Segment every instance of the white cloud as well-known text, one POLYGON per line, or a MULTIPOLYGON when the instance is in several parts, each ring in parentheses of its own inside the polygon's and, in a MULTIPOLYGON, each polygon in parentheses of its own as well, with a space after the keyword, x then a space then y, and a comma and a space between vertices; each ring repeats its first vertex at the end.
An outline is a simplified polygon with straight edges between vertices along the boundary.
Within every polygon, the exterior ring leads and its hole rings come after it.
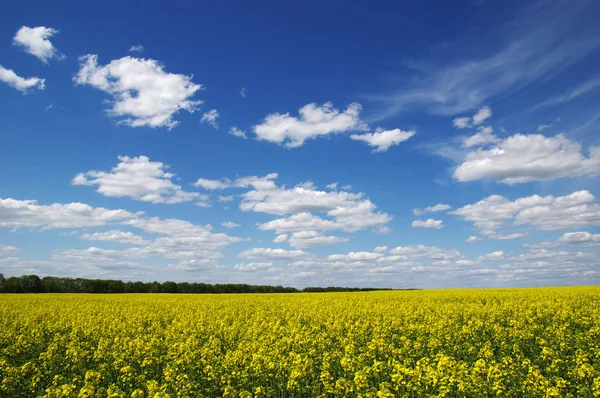
POLYGON ((204 203, 209 198, 198 193, 182 191, 181 186, 175 184, 171 181, 176 175, 164 171, 169 167, 160 162, 151 162, 149 158, 145 156, 133 157, 119 156, 119 163, 108 172, 92 170, 78 175, 72 179, 72 185, 98 186, 97 191, 105 196, 114 197, 128 197, 145 202, 174 204, 196 200, 204 203))
POLYGON ((219 114, 217 110, 215 108, 204 113, 201 119, 201 123, 205 123, 209 124, 218 131, 218 122, 219 114))
POLYGON ((373 252, 351 252, 347 254, 333 254, 328 256, 328 260, 333 261, 375 261, 385 256, 381 253, 373 252))
POLYGON ((0 245, 0 256, 4 256, 11 255, 18 253, 20 250, 20 249, 14 246, 2 245, 0 245))
POLYGON ((480 127, 477 133, 463 140, 462 147, 470 148, 474 146, 480 146, 484 144, 490 143, 494 143, 498 142, 498 138, 493 134, 493 129, 490 127, 480 127))
POLYGON ((313 257, 313 254, 300 250, 286 250, 282 249, 262 248, 255 248, 248 250, 244 251, 238 254, 238 257, 242 258, 257 259, 265 259, 271 261, 287 261, 296 260, 313 257))
POLYGON ((193 113, 202 101, 192 99, 193 95, 203 86, 193 83, 190 76, 165 72, 162 64, 155 60, 138 58, 128 56, 115 60, 104 66, 98 64, 98 56, 89 54, 80 58, 80 69, 74 79, 75 83, 81 85, 90 85, 112 96, 111 108, 108 112, 111 116, 122 117, 121 122, 133 127, 147 126, 152 127, 166 127, 170 129, 176 126, 179 122, 173 120, 174 115, 181 110, 193 113))
POLYGON ((136 235, 131 232, 127 232, 116 230, 109 230, 111 231, 91 233, 81 235, 81 239, 87 240, 98 241, 102 241, 115 242, 125 244, 141 245, 145 245, 150 242, 146 240, 140 236, 136 235))
POLYGON ((440 229, 444 227, 443 222, 442 220, 435 220, 430 218, 424 221, 422 220, 414 220, 411 224, 412 227, 431 228, 440 229))
POLYGON ((231 229, 238 227, 240 227, 240 224, 237 224, 233 222, 228 222, 230 221, 221 223, 222 226, 226 228, 231 229))
POLYGON ((272 268, 273 264, 268 262, 260 263, 251 262, 251 263, 238 264, 234 266, 234 269, 244 272, 250 272, 263 271, 268 270, 272 268))
POLYGON ((234 200, 234 196, 218 196, 217 200, 220 202, 229 202, 234 200))
POLYGON ((246 88, 242 88, 239 93, 242 98, 245 98, 247 95, 247 90, 246 88))
POLYGON ((580 247, 600 247, 600 234, 595 234, 585 231, 581 231, 577 232, 569 232, 565 233, 555 241, 538 242, 538 243, 524 245, 524 247, 534 249, 551 248, 563 246, 580 247))
POLYGON ((356 135, 351 135, 350 138, 354 140, 364 141, 370 146, 375 148, 372 152, 385 152, 392 146, 397 145, 411 138, 416 133, 413 131, 403 131, 399 129, 387 130, 377 129, 375 133, 368 133, 356 135))
POLYGON ((351 193, 344 191, 319 191, 312 187, 297 186, 293 188, 278 187, 269 180, 271 184, 262 186, 255 186, 254 190, 244 193, 240 205, 241 211, 251 211, 279 215, 291 214, 291 216, 263 224, 259 227, 266 230, 271 229, 281 232, 306 230, 331 230, 338 229, 348 232, 353 232, 367 228, 381 229, 392 219, 387 213, 375 212, 376 206, 361 193, 351 193), (334 220, 326 220, 311 213, 318 212, 325 213, 334 220))
POLYGON ((510 234, 490 234, 488 235, 488 239, 497 240, 512 240, 517 239, 528 236, 528 233, 512 233, 510 234))
POLYGON ((86 204, 80 203, 72 203, 64 204, 56 203, 49 205, 40 205, 34 200, 19 200, 9 198, 5 199, 0 199, 0 227, 11 228, 15 229, 22 228, 37 228, 41 229, 64 228, 77 228, 106 225, 106 223, 124 220, 135 217, 135 215, 125 210, 111 210, 100 207, 94 208, 86 204))
POLYGON ((472 117, 472 121, 474 125, 478 125, 482 123, 493 115, 493 113, 490 107, 489 106, 485 106, 481 108, 480 108, 476 114, 472 117))
POLYGON ((561 134, 554 137, 548 137, 538 134, 525 135, 517 134, 498 142, 492 149, 478 149, 468 153, 461 164, 455 170, 453 176, 456 180, 463 182, 481 179, 489 179, 511 185, 524 182, 549 180, 558 178, 594 175, 600 173, 600 146, 589 148, 589 157, 585 157, 580 144, 570 140, 561 134))
POLYGON ((481 240, 481 238, 477 236, 472 236, 468 237, 465 241, 465 243, 470 243, 476 241, 481 240))
POLYGON ((13 39, 13 44, 23 47, 26 52, 37 57, 43 62, 47 64, 49 60, 53 58, 58 59, 62 59, 66 57, 59 52, 58 52, 49 39, 53 36, 58 33, 58 30, 42 26, 33 28, 22 26, 17 32, 13 39))
POLYGON ((461 253, 455 249, 445 249, 434 246, 428 246, 418 244, 420 245, 399 246, 390 250, 390 254, 397 257, 396 261, 402 260, 407 261, 418 259, 443 260, 453 259, 461 256, 461 253))
POLYGON ((332 183, 331 183, 327 185, 326 184, 326 188, 332 190, 336 190, 338 186, 338 183, 336 182, 332 183))
POLYGON ((414 209, 413 212, 416 215, 422 215, 427 213, 444 211, 448 210, 452 208, 450 205, 444 204, 437 204, 433 206, 429 206, 423 209, 414 209))
POLYGON ((321 106, 314 103, 308 104, 299 109, 299 117, 292 117, 289 113, 283 114, 275 113, 267 115, 260 124, 253 126, 253 130, 259 140, 263 140, 279 144, 291 148, 302 146, 305 140, 327 135, 355 130, 364 130, 366 127, 359 117, 361 105, 357 103, 352 103, 342 112, 334 108, 332 103, 328 102, 321 106))
POLYGON ((230 128, 229 133, 230 134, 234 136, 242 138, 247 139, 246 132, 234 126, 230 128))
POLYGON ((502 251, 496 251, 491 253, 481 256, 478 257, 478 261, 493 260, 501 260, 505 258, 505 253, 502 251))
POLYGON ((388 249, 388 247, 386 246, 377 246, 379 247, 375 247, 375 249, 373 251, 377 253, 383 253, 387 251, 388 249))
POLYGON ((469 117, 458 117, 453 120, 453 125, 458 128, 460 129, 467 128, 471 127, 471 118, 469 117))
MULTIPOLYGON (((351 239, 344 237, 333 236, 329 236, 317 231, 305 230, 292 233, 292 234, 288 239, 286 236, 286 240, 291 247, 302 249, 317 246, 329 245, 346 242, 351 239)), ((279 235, 278 238, 282 236, 283 235, 279 235)))
POLYGON ((143 45, 134 45, 130 47, 129 52, 139 52, 141 53, 145 51, 145 49, 143 45))
POLYGON ((592 194, 584 190, 560 197, 555 197, 551 195, 543 197, 536 195, 525 197, 512 201, 500 195, 492 195, 476 203, 467 205, 449 213, 460 216, 466 221, 473 222, 475 227, 481 230, 487 235, 493 236, 497 234, 496 230, 512 220, 512 225, 529 225, 541 230, 553 230, 588 227, 600 224, 600 205, 593 202, 595 198, 592 194))
POLYGON ((289 237, 288 234, 279 234, 281 235, 277 235, 273 240, 274 243, 282 243, 287 242, 289 237))
POLYGON ((25 78, 18 76, 13 70, 7 69, 0 65, 0 80, 6 83, 10 86, 24 93, 25 93, 31 89, 36 89, 43 90, 45 87, 45 80, 37 77, 33 77, 25 78))
POLYGON ((550 124, 541 124, 537 127, 537 131, 538 133, 543 131, 547 129, 552 127, 552 125, 550 124))
POLYGON ((215 180, 200 178, 192 186, 203 188, 207 190, 221 190, 226 188, 230 186, 230 180, 227 179, 215 180))

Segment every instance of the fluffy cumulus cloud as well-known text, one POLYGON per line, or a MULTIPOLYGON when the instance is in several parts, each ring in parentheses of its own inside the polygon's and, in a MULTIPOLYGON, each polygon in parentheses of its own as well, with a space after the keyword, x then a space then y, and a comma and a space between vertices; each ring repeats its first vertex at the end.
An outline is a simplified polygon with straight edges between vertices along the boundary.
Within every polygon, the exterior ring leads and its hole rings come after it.
POLYGON ((64 204, 56 203, 49 205, 40 205, 34 200, 19 200, 9 198, 5 199, 0 199, 0 227, 16 229, 23 228, 49 229, 58 228, 78 228, 104 225, 111 222, 115 222, 130 219, 137 215, 121 209, 116 210, 112 210, 100 207, 96 208, 82 203, 72 203, 64 204))
POLYGON ((381 232, 385 232, 391 217, 386 213, 376 211, 376 206, 361 193, 352 193, 344 191, 320 191, 310 184, 301 184, 289 189, 284 186, 268 185, 260 185, 252 184, 254 189, 243 194, 240 209, 244 211, 252 211, 282 216, 286 216, 260 225, 259 228, 265 230, 273 230, 277 233, 308 231, 325 231, 340 230, 346 232, 353 232, 369 228, 381 232), (325 218, 312 213, 321 213, 330 218, 325 218))
POLYGON ((375 133, 355 134, 350 136, 351 139, 364 142, 368 145, 375 148, 372 152, 386 152, 391 146, 398 145, 412 137, 416 133, 413 131, 403 131, 399 129, 388 130, 378 129, 375 133))
POLYGON ((507 225, 512 226, 532 226, 540 230, 554 230, 580 228, 600 225, 600 204, 594 203, 595 197, 589 192, 584 190, 574 192, 569 195, 558 197, 550 195, 544 197, 537 195, 520 198, 513 201, 499 195, 492 195, 477 202, 455 210, 449 213, 462 217, 465 221, 473 222, 474 226, 481 230, 483 234, 493 237, 498 234, 497 230, 507 225))
POLYGON ((58 33, 58 30, 51 28, 42 26, 31 28, 23 25, 17 32, 13 39, 13 44, 22 47, 26 52, 39 58, 42 62, 47 63, 51 59, 62 59, 66 57, 59 52, 58 52, 49 39, 53 36, 58 33))
POLYGON ((150 242, 140 236, 136 235, 131 232, 126 232, 118 230, 109 230, 111 231, 88 233, 81 235, 81 239, 95 241, 101 241, 114 242, 123 244, 142 245, 148 244, 150 242))
POLYGON ((474 125, 479 125, 492 116, 493 112, 489 106, 484 106, 477 111, 472 117, 458 117, 453 120, 453 125, 460 129, 472 127, 474 125))
POLYGON ((0 65, 0 81, 4 82, 10 86, 24 93, 28 92, 29 90, 36 89, 43 90, 45 87, 45 79, 43 79, 36 77, 23 78, 23 77, 17 75, 13 70, 7 69, 0 65))
POLYGON ((478 261, 493 260, 503 260, 505 257, 505 253, 502 251, 495 251, 478 257, 478 261))
POLYGON ((173 119, 176 113, 182 110, 194 112, 202 101, 194 100, 193 97, 203 86, 193 83, 191 77, 186 75, 169 73, 164 70, 164 66, 157 60, 137 58, 129 56, 114 60, 106 65, 98 65, 98 55, 89 54, 80 58, 80 68, 73 81, 79 85, 89 85, 107 93, 112 97, 111 107, 108 111, 109 115, 121 118, 121 122, 132 127, 148 126, 173 128, 179 123, 173 119))
POLYGON ((363 130, 367 127, 361 120, 359 116, 362 106, 357 103, 352 103, 343 111, 334 108, 332 103, 328 102, 320 106, 315 103, 308 104, 300 108, 298 117, 292 116, 288 113, 284 114, 276 113, 267 115, 261 123, 253 126, 253 130, 256 135, 257 139, 276 143, 291 148, 302 146, 306 140, 328 135, 356 130, 363 130))
POLYGON ((429 228, 431 228, 440 229, 444 227, 443 222, 442 220, 436 220, 429 218, 431 219, 423 220, 414 220, 411 224, 412 227, 429 228))
POLYGON ((482 239, 481 238, 477 236, 472 236, 468 237, 465 241, 465 243, 469 243, 477 241, 482 239))
POLYGON ((202 204, 206 203, 207 197, 195 192, 187 192, 171 181, 175 174, 164 171, 170 167, 160 162, 153 162, 146 156, 133 157, 119 156, 119 163, 108 172, 92 170, 75 176, 72 181, 73 185, 97 186, 97 192, 110 197, 128 197, 137 200, 154 203, 169 203, 167 204, 186 202, 195 200, 202 204))
POLYGON ((433 206, 429 206, 422 209, 414 209, 413 212, 416 215, 421 215, 434 212, 446 211, 452 208, 450 205, 444 204, 437 204, 433 206))
POLYGON ((476 146, 480 146, 489 143, 493 143, 498 142, 498 138, 493 134, 493 129, 487 126, 479 128, 477 133, 463 140, 462 146, 466 148, 470 148, 476 146))
POLYGON ((571 140, 560 134, 550 138, 540 134, 516 134, 505 139, 499 141, 491 148, 478 148, 468 153, 461 164, 455 170, 453 176, 456 180, 463 182, 484 179, 496 181, 509 185, 534 181, 552 180, 557 178, 586 176, 597 175, 600 171, 600 146, 590 147, 588 157, 583 152, 580 144, 571 140))
POLYGON ((219 114, 217 110, 215 108, 204 113, 201 119, 201 123, 205 123, 211 125, 214 129, 218 130, 218 122, 219 114))

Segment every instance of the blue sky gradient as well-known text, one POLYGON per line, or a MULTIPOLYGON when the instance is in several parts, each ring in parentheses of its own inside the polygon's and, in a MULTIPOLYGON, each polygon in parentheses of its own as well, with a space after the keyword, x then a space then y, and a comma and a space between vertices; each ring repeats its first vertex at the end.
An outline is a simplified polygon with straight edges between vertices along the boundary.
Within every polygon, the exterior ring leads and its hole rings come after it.
POLYGON ((165 280, 323 286, 445 287, 598 284, 600 280, 599 125, 600 4, 593 1, 422 2, 391 4, 387 2, 230 2, 207 5, 160 2, 107 3, 92 6, 74 2, 46 3, 24 1, 5 6, 0 18, 0 271, 6 275, 37 274, 144 280, 165 280))

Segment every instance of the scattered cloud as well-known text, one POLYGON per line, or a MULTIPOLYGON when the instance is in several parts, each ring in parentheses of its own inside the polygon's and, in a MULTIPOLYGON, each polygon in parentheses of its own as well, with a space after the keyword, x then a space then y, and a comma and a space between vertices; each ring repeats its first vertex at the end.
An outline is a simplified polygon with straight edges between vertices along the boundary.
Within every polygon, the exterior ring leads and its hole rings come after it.
POLYGON ((463 140, 462 147, 469 148, 475 146, 479 146, 490 143, 495 143, 499 141, 497 137, 493 133, 493 129, 490 127, 480 127, 477 133, 463 140))
POLYGON ((477 125, 482 124, 482 123, 493 115, 493 113, 490 107, 489 106, 485 106, 481 108, 480 108, 476 114, 472 117, 472 121, 473 125, 477 125))
POLYGON ((156 60, 136 58, 129 56, 114 60, 106 65, 98 65, 98 55, 91 54, 80 57, 80 69, 74 78, 74 82, 79 85, 89 85, 107 93, 112 97, 111 106, 107 113, 111 116, 122 118, 120 122, 132 127, 166 127, 170 129, 176 126, 179 122, 172 119, 176 113, 183 110, 193 113, 202 102, 191 98, 201 89, 202 85, 193 83, 190 76, 168 73, 164 70, 164 66, 156 60))
POLYGON ((217 110, 215 108, 204 113, 201 119, 201 123, 205 123, 210 125, 216 130, 218 130, 218 122, 219 114, 217 110))
POLYGON ((233 222, 227 221, 229 222, 225 222, 221 223, 222 226, 226 228, 231 229, 238 227, 241 225, 233 222))
POLYGON ((149 158, 145 156, 133 157, 119 156, 119 163, 108 172, 92 170, 75 176, 71 183, 75 185, 98 186, 97 191, 105 196, 114 197, 129 197, 136 200, 154 203, 165 203, 169 204, 185 202, 196 200, 200 203, 205 203, 209 198, 198 193, 182 191, 182 187, 173 183, 174 174, 165 171, 169 166, 159 162, 151 162, 149 158))
POLYGON ((461 129, 467 128, 471 127, 471 118, 469 117, 458 117, 453 120, 453 125, 458 128, 461 129))
POLYGON ((242 88, 239 93, 242 98, 245 98, 247 95, 247 90, 246 88, 242 88))
POLYGON ((377 129, 375 133, 368 133, 350 136, 351 139, 366 142, 368 146, 375 147, 374 152, 385 152, 392 146, 398 145, 412 137, 416 133, 413 131, 403 131, 399 129, 387 130, 377 129))
MULTIPOLYGON (((346 237, 330 236, 325 235, 321 232, 308 230, 293 232, 289 238, 286 235, 285 241, 287 241, 291 247, 302 249, 310 248, 316 246, 330 245, 338 243, 348 242, 350 239, 346 237)), ((282 234, 275 239, 281 237, 279 242, 283 240, 282 234)))
POLYGON ((473 222, 475 227, 491 237, 497 236, 497 230, 508 223, 518 226, 532 226, 540 230, 555 230, 588 227, 600 224, 600 204, 594 203, 595 197, 589 192, 584 190, 574 192, 569 195, 558 197, 550 195, 543 197, 536 195, 525 197, 512 201, 500 195, 492 195, 476 203, 467 205, 449 213, 462 217, 466 221, 473 222))
POLYGON ((52 28, 41 26, 32 28, 24 26, 22 26, 17 32, 13 39, 13 44, 24 48, 25 51, 41 60, 42 62, 47 64, 50 59, 64 59, 65 55, 58 52, 49 39, 58 33, 58 30, 52 28))
POLYGON ((386 246, 377 246, 379 247, 375 247, 375 249, 373 251, 377 253, 383 253, 387 251, 388 249, 388 247, 386 246))
POLYGON ((412 227, 429 228, 431 228, 440 229, 444 227, 443 222, 442 220, 435 220, 430 218, 424 221, 422 220, 414 220, 411 224, 412 227))
POLYGON ((313 139, 317 137, 357 130, 364 130, 367 126, 358 118, 362 108, 359 103, 352 103, 342 112, 335 108, 330 101, 320 106, 315 103, 308 104, 299 109, 299 117, 292 116, 288 113, 284 114, 276 113, 267 115, 261 123, 253 126, 253 130, 256 135, 257 139, 276 143, 289 148, 301 147, 307 139, 313 139))
POLYGON ((496 145, 489 149, 479 148, 468 153, 461 164, 455 170, 453 176, 456 180, 463 182, 484 179, 488 179, 510 185, 535 181, 551 180, 558 178, 595 175, 600 173, 600 146, 591 147, 587 158, 582 152, 582 148, 580 144, 567 138, 561 134, 551 137, 546 137, 540 134, 516 134, 505 139, 498 141, 496 145))
POLYGON ((468 237, 465 241, 465 243, 469 243, 481 240, 481 238, 477 236, 472 236, 468 237))
POLYGON ((145 245, 150 242, 140 236, 136 235, 131 232, 126 232, 118 230, 109 230, 111 231, 102 232, 88 233, 81 235, 81 239, 95 241, 103 241, 120 243, 125 244, 141 245, 145 245))
POLYGON ((478 261, 493 260, 503 260, 505 257, 505 253, 502 251, 496 251, 491 253, 484 255, 478 257, 478 261))
POLYGON ((19 252, 21 250, 20 249, 14 246, 2 245, 0 245, 0 256, 4 256, 13 255, 19 252))
POLYGON ((43 79, 36 77, 23 78, 23 77, 17 75, 13 70, 7 69, 0 65, 0 80, 6 83, 10 86, 26 94, 29 90, 34 89, 44 90, 45 86, 45 79, 43 79))
POLYGON ((130 47, 129 52, 138 52, 142 53, 146 50, 145 49, 143 45, 134 45, 130 47))
POLYGON ((238 264, 234 266, 234 269, 244 272, 252 272, 263 271, 271 269, 274 265, 272 263, 266 262, 261 263, 251 262, 252 263, 248 263, 238 264))
POLYGON ((257 259, 265 259, 271 261, 286 261, 297 260, 305 258, 309 258, 315 256, 310 253, 300 250, 286 250, 282 249, 262 248, 255 248, 248 250, 244 251, 238 254, 238 257, 242 258, 257 259))
POLYGON ((230 134, 234 136, 242 138, 247 139, 247 137, 246 132, 234 126, 230 128, 229 133, 230 134))
POLYGON ((193 185, 193 186, 202 188, 208 190, 221 190, 226 188, 230 186, 230 180, 226 179, 218 180, 214 180, 199 178, 193 185))
POLYGON ((423 209, 418 209, 418 208, 413 210, 414 215, 421 215, 434 212, 446 211, 452 208, 450 205, 444 204, 437 204, 433 206, 429 206, 423 209))
POLYGON ((0 227, 13 229, 26 228, 40 229, 43 230, 57 228, 77 228, 97 226, 101 226, 111 222, 115 222, 130 219, 137 215, 121 209, 115 210, 111 210, 100 207, 95 208, 83 203, 72 203, 64 204, 56 203, 49 205, 40 205, 34 200, 19 200, 9 198, 5 199, 0 199, 0 227))

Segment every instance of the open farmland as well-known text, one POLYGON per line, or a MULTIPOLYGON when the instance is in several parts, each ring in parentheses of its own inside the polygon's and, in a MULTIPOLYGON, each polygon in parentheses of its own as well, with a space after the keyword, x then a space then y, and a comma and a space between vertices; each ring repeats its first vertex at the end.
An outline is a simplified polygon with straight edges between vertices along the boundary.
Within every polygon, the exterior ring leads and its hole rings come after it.
POLYGON ((199 295, 52 295, 3 295, 0 300, 0 397, 92 397, 288 397, 317 396, 414 397, 419 396, 600 397, 600 287, 490 290, 397 291, 368 293, 199 295))

